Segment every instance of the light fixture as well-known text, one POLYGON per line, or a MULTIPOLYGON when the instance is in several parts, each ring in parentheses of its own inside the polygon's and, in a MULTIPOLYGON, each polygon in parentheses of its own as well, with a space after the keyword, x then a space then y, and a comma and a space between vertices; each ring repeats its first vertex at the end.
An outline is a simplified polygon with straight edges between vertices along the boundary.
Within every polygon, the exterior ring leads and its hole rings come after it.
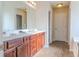
POLYGON ((57 7, 62 7, 63 5, 64 4, 61 3, 57 4, 57 7))
POLYGON ((36 6, 36 3, 33 1, 27 1, 28 3, 34 6, 36 6))
POLYGON ((36 6, 36 3, 33 1, 27 1, 26 4, 33 8, 37 7, 36 6))

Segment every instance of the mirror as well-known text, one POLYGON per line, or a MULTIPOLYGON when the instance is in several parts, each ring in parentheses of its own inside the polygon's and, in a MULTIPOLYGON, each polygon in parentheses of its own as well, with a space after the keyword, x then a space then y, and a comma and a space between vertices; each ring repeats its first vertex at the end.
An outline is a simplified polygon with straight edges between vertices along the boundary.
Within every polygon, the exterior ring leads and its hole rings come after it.
POLYGON ((17 25, 17 29, 22 29, 22 15, 16 15, 16 19, 17 25))
POLYGON ((16 17, 16 21, 17 29, 26 29, 27 27, 27 14, 26 9, 17 9, 16 17))
POLYGON ((14 2, 10 1, 4 1, 3 4, 3 25, 2 23, 3 29, 2 28, 3 32, 11 31, 16 30, 23 29, 27 29, 27 9, 26 4, 22 1, 12 1, 14 2))

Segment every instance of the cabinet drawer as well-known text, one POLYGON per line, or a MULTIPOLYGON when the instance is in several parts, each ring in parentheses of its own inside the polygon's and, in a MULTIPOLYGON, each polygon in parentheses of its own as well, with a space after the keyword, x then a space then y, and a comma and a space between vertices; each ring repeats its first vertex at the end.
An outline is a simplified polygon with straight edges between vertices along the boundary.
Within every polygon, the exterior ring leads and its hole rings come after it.
POLYGON ((13 48, 9 49, 5 51, 4 52, 4 56, 7 57, 16 57, 16 48, 13 48))
POLYGON ((18 38, 16 39, 15 39, 7 41, 4 42, 4 48, 5 50, 8 49, 18 46, 22 44, 23 44, 23 38, 18 38))

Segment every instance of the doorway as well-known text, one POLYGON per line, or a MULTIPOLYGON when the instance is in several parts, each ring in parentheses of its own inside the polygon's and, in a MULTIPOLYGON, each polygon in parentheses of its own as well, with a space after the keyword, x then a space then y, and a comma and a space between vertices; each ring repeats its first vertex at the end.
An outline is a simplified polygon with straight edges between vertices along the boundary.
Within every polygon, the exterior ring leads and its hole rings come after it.
POLYGON ((69 7, 67 6, 63 6, 65 7, 56 8, 58 7, 53 8, 53 41, 63 41, 68 42, 68 15, 69 7))

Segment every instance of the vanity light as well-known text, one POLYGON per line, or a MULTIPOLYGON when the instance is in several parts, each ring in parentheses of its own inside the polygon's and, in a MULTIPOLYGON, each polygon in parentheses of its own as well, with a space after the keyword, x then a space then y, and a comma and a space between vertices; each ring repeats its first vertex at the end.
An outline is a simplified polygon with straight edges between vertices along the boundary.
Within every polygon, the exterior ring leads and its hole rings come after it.
POLYGON ((36 3, 33 1, 27 1, 26 4, 33 8, 37 7, 36 6, 36 3))
POLYGON ((57 7, 62 7, 63 5, 64 4, 61 3, 57 4, 57 7))
POLYGON ((28 1, 34 6, 36 6, 36 3, 32 1, 28 1))

